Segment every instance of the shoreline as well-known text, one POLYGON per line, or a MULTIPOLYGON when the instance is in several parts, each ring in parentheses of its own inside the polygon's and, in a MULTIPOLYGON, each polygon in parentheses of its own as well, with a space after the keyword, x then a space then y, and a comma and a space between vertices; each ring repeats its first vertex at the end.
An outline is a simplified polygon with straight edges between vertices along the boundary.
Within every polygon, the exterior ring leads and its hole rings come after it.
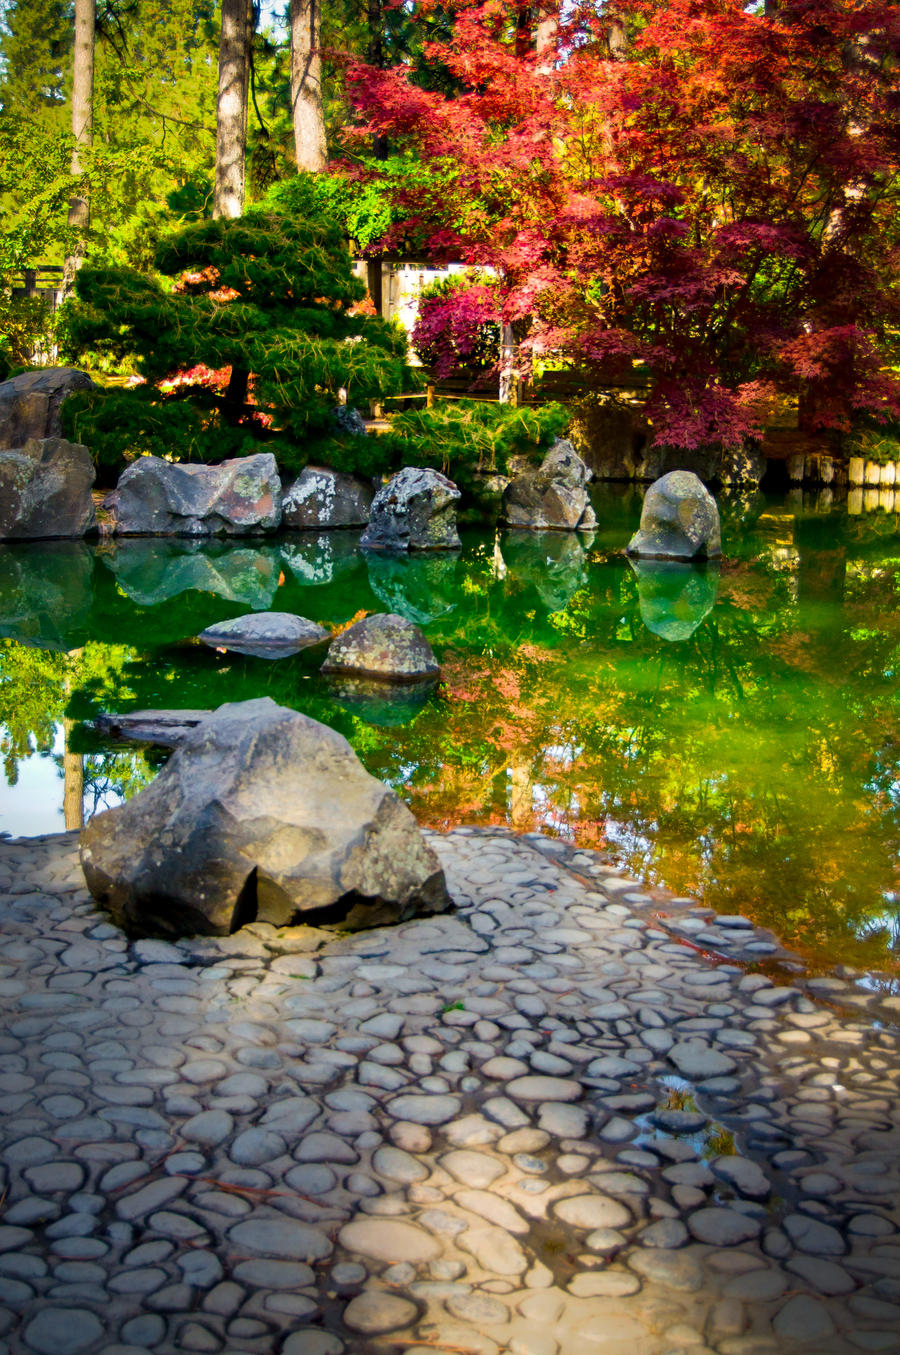
POLYGON ((792 958, 743 920, 709 926, 708 911, 640 887, 593 854, 548 838, 464 828, 428 838, 441 857, 457 912, 333 938, 311 951, 303 930, 252 925, 227 938, 127 941, 84 891, 73 833, 0 841, 0 992, 4 1004, 0 1090, 6 1194, 0 1229, 0 1350, 42 1355, 210 1350, 233 1355, 355 1355, 452 1347, 476 1355, 709 1355, 771 1355, 796 1349, 823 1355, 900 1349, 900 1053, 895 1013, 841 981, 747 972, 738 955, 765 966, 792 958))

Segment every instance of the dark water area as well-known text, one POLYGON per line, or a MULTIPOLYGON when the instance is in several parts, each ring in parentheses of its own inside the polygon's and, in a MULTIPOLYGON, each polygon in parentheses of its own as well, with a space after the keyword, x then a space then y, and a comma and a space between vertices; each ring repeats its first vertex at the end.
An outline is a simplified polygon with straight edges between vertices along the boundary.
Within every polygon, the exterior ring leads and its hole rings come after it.
POLYGON ((443 828, 469 822, 545 832, 609 852, 639 877, 697 897, 718 911, 747 913, 823 967, 836 962, 895 975, 900 971, 900 699, 900 517, 882 512, 859 514, 802 496, 722 502, 724 560, 706 568, 628 562, 621 552, 640 518, 640 493, 604 487, 594 493, 600 528, 589 536, 509 531, 464 533, 461 554, 402 558, 358 552, 358 533, 299 534, 247 544, 140 539, 91 543, 38 543, 0 548, 0 753, 0 831, 36 834, 63 828, 63 801, 82 796, 86 816, 135 792, 154 775, 161 756, 101 744, 82 723, 98 713, 151 707, 202 708, 264 695, 331 725, 346 736, 370 771, 393 786, 423 823, 443 828), (271 661, 215 652, 193 638, 212 622, 260 610, 290 611, 334 628, 367 611, 396 611, 423 627, 443 667, 442 683, 431 693, 357 691, 320 675, 321 653, 271 661))

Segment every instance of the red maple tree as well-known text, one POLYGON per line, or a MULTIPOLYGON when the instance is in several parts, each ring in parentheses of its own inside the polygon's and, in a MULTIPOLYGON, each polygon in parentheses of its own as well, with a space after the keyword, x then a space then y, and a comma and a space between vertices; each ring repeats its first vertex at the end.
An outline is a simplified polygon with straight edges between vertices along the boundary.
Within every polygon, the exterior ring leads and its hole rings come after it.
POLYGON ((454 21, 449 38, 428 48, 451 93, 420 87, 406 67, 382 70, 351 62, 347 78, 357 117, 356 135, 388 137, 418 168, 401 189, 391 180, 403 221, 393 234, 415 241, 435 258, 450 257, 498 273, 503 321, 516 329, 521 367, 563 359, 603 380, 641 364, 650 377, 649 409, 659 443, 691 447, 713 442, 731 446, 759 433, 765 403, 778 393, 798 398, 805 427, 845 430, 860 413, 881 420, 900 415, 900 381, 889 366, 900 309, 897 285, 900 146, 900 9, 882 0, 783 0, 770 14, 746 11, 741 0, 625 0, 596 5, 527 4, 517 0, 440 0, 454 21))

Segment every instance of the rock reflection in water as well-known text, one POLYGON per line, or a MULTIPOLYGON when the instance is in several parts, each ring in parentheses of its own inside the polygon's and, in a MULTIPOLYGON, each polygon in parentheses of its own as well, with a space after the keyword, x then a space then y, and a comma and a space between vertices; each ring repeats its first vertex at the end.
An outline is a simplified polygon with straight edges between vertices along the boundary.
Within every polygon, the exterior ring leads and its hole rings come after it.
POLYGON ((417 625, 424 625, 455 610, 457 605, 457 590, 456 579, 458 555, 454 553, 443 553, 439 555, 404 555, 371 552, 366 553, 370 588, 389 611, 417 625))
POLYGON ((190 591, 199 591, 216 595, 227 601, 242 603, 258 611, 270 607, 276 593, 281 567, 281 554, 275 546, 245 547, 156 538, 118 541, 101 557, 129 598, 143 606, 154 606, 190 591))
POLYGON ((362 565, 361 557, 357 549, 360 533, 356 531, 333 530, 326 532, 305 532, 296 534, 281 542, 281 557, 296 579, 302 586, 318 586, 332 583, 335 579, 350 574, 362 565))
POLYGON ((630 559, 629 563, 636 576, 641 616, 646 628, 654 634, 670 642, 683 641, 691 637, 712 609, 716 601, 719 573, 718 568, 681 562, 630 559))
POLYGON ((563 611, 577 590, 586 584, 586 546, 591 546, 591 534, 556 531, 538 532, 523 530, 512 530, 504 533, 501 539, 501 551, 508 576, 520 587, 532 587, 550 612, 563 611))
POLYGON ((38 543, 16 546, 0 546, 0 636, 44 648, 64 651, 76 648, 84 642, 93 600, 93 550, 82 541, 43 541, 38 543))
POLYGON ((373 726, 387 728, 410 724, 425 706, 439 679, 435 678, 412 683, 400 684, 390 683, 362 677, 328 675, 328 694, 346 710, 373 726))

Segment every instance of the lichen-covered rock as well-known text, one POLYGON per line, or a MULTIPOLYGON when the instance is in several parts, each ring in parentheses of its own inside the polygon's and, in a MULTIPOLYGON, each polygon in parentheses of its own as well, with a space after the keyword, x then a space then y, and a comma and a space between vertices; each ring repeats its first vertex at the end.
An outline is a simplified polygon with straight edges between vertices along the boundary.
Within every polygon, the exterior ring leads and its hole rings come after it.
POLYGON ((526 472, 514 478, 503 493, 502 510, 504 519, 509 525, 534 530, 593 530, 597 524, 588 496, 587 485, 592 473, 568 440, 558 440, 548 452, 539 470, 526 472))
POLYGON ((449 904, 443 872, 410 812, 394 792, 366 772, 346 740, 334 730, 265 698, 223 706, 205 716, 185 737, 153 783, 124 804, 94 817, 81 835, 81 860, 90 891, 127 930, 167 934, 227 934, 255 918, 281 927, 299 920, 359 929, 444 910, 449 904))
POLYGON ((296 654, 301 650, 324 642, 330 637, 330 631, 310 620, 292 613, 276 612, 263 612, 250 614, 215 624, 201 632, 198 638, 209 646, 253 656, 276 658, 296 654))
POLYGON ((125 470, 108 502, 114 515, 117 535, 160 535, 203 536, 215 534, 240 535, 274 530, 281 524, 281 484, 275 459, 269 452, 233 459, 212 466, 172 463, 153 456, 141 456, 125 470))
POLYGON ((94 388, 95 384, 87 373, 73 368, 62 367, 24 372, 0 384, 0 449, 20 448, 31 439, 60 438, 62 433, 60 409, 65 398, 74 391, 94 388))
POLYGON ((303 530, 360 526, 368 524, 374 493, 373 487, 360 478, 325 467, 307 466, 285 493, 282 502, 282 527, 303 530))
POLYGON ((461 495, 455 484, 445 476, 431 469, 406 467, 395 475, 376 495, 372 504, 369 524, 360 541, 362 548, 393 550, 423 550, 456 549, 461 545, 456 526, 456 504, 461 495))
POLYGON ((629 542, 627 553, 633 556, 653 558, 690 560, 718 557, 721 553, 721 535, 718 509, 715 500, 696 475, 688 471, 679 470, 670 472, 650 486, 644 500, 640 527, 629 542))
POLYGON ((420 628, 397 614, 376 614, 358 622, 337 636, 330 646, 322 672, 373 678, 397 682, 414 682, 437 677, 441 671, 432 651, 420 628))
POLYGON ((56 437, 29 440, 22 448, 0 451, 0 539, 14 540, 81 537, 96 525, 96 517, 91 494, 95 473, 87 448, 56 437))

